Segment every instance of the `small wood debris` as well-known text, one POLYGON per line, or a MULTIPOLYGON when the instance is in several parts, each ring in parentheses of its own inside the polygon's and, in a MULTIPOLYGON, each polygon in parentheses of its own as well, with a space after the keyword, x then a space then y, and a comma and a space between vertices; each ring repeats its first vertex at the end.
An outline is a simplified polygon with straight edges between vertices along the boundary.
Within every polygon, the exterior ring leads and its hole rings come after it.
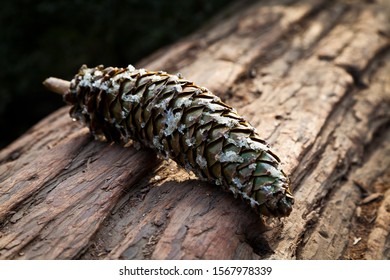
POLYGON ((383 198, 383 194, 381 193, 374 193, 370 195, 363 199, 360 204, 362 205, 367 204, 372 202, 383 198))
POLYGON ((356 217, 359 218, 361 217, 362 209, 359 205, 356 209, 356 217))
POLYGON ((359 243, 362 238, 360 237, 356 238, 358 237, 355 237, 353 243, 353 245, 357 245, 355 244, 359 243))

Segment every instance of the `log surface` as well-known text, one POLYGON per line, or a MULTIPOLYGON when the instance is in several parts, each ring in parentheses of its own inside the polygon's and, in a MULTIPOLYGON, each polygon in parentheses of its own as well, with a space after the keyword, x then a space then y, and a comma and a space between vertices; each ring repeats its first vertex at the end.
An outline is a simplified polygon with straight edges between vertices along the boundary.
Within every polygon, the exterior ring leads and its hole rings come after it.
POLYGON ((137 67, 174 73, 179 72, 186 78, 208 88, 243 115, 271 145, 283 162, 283 168, 290 177, 296 202, 290 216, 281 220, 256 216, 247 205, 215 186, 198 180, 172 162, 159 159, 153 152, 96 141, 89 134, 88 130, 70 119, 66 106, 55 112, 33 127, 25 134, 0 152, 0 259, 390 259, 390 5, 388 1, 337 1, 315 0, 299 1, 277 0, 273 1, 240 1, 228 8, 195 34, 157 52, 139 63, 137 67))

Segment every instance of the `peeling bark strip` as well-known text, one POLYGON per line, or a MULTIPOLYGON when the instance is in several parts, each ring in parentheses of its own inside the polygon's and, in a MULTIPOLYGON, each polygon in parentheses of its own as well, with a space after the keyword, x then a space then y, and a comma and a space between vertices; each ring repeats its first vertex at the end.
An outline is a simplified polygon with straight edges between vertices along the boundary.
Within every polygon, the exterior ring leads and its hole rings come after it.
POLYGON ((153 153, 101 143, 90 138, 87 130, 70 121, 66 109, 59 110, 36 125, 22 137, 0 152, 0 259, 75 259, 264 259, 346 259, 350 258, 389 259, 389 211, 390 168, 389 155, 390 91, 389 5, 385 0, 376 3, 315 0, 299 1, 270 1, 247 2, 240 1, 202 30, 144 60, 137 66, 152 69, 164 69, 169 72, 179 72, 208 88, 238 110, 280 154, 285 155, 283 168, 291 178, 296 202, 288 219, 270 221, 270 225, 261 224, 255 213, 248 212, 248 207, 232 197, 180 170, 173 162, 167 163, 155 159, 153 153), (383 195, 382 199, 363 204, 364 199, 374 193, 383 195))

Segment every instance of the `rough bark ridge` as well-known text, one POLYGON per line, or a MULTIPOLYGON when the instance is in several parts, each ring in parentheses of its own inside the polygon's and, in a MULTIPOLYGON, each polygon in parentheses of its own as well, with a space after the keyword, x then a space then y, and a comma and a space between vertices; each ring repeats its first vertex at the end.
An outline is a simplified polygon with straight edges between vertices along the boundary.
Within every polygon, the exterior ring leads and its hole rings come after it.
POLYGON ((19 139, 0 152, 0 259, 293 259, 346 259, 350 258, 389 259, 390 255, 390 83, 389 79, 390 67, 390 4, 385 1, 331 1, 319 0, 281 1, 241 1, 217 17, 207 26, 192 36, 160 51, 141 62, 136 66, 181 74, 212 91, 249 120, 273 147, 285 164, 283 168, 291 177, 296 204, 289 218, 262 220, 247 205, 216 187, 199 181, 172 163, 157 159, 153 152, 94 141, 89 135, 88 130, 73 122, 67 114, 68 108, 61 109, 40 122, 19 139))

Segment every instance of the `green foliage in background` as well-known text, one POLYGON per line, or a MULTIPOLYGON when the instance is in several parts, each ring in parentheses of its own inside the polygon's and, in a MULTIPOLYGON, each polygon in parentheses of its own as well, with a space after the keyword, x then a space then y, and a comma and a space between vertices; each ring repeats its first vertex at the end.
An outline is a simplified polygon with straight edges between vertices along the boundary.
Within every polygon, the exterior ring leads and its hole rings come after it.
POLYGON ((94 66, 99 64, 121 66, 136 62, 160 47, 171 43, 197 29, 232 0, 126 0, 122 1, 116 0, 91 1, 85 0, 53 1, 16 0, 3 2, 0 11, 0 84, 0 148, 6 145, 42 118, 64 104, 60 96, 48 93, 41 84, 46 77, 54 76, 70 80, 82 64, 94 66))

